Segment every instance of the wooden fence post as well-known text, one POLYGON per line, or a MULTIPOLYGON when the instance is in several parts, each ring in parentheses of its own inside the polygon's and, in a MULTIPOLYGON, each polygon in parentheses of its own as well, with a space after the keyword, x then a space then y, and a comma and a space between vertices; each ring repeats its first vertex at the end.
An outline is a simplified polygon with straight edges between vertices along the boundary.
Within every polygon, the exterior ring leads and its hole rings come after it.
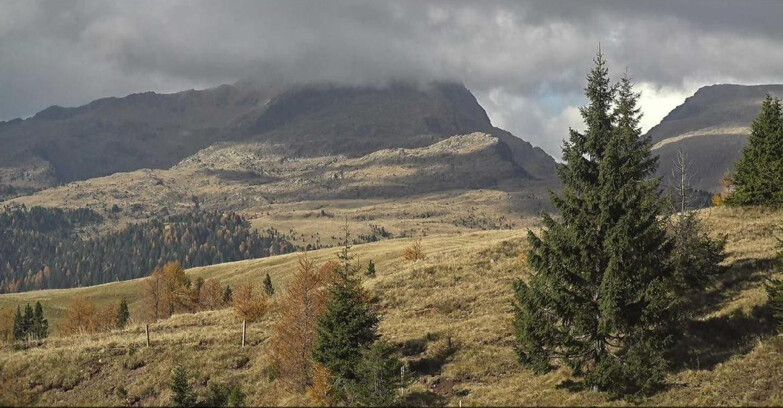
POLYGON ((146 346, 149 347, 150 345, 150 339, 149 328, 149 324, 145 324, 146 343, 146 346))
POLYGON ((245 347, 246 337, 246 320, 243 320, 242 325, 242 347, 245 347))

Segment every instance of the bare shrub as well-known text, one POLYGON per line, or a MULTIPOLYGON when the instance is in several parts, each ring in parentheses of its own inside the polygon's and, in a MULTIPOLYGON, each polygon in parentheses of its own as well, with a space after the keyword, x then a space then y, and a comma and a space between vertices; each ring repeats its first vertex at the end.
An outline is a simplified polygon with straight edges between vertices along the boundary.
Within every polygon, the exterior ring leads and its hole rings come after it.
POLYGON ((404 259, 406 260, 415 262, 416 261, 425 259, 426 256, 424 252, 422 247, 421 240, 417 239, 409 246, 404 249, 402 254, 404 259))

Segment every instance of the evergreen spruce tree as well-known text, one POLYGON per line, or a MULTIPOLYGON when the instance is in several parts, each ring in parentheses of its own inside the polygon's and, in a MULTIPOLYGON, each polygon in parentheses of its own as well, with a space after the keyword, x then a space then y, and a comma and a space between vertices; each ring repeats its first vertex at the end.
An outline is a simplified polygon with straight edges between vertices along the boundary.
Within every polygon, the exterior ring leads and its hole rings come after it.
POLYGON ((208 394, 207 398, 205 402, 207 406, 214 407, 222 407, 227 406, 228 400, 229 389, 223 384, 218 382, 210 381, 208 390, 208 394))
POLYGON ((770 279, 765 285, 766 291, 768 295, 768 302, 772 311, 773 317, 778 325, 778 330, 783 332, 783 279, 778 278, 774 279, 770 279))
POLYGON ((43 317, 43 311, 41 303, 37 301, 35 305, 32 328, 32 336, 39 340, 44 339, 48 336, 48 320, 43 317))
POLYGON ((337 269, 334 280, 329 287, 329 298, 324 315, 318 320, 316 345, 313 355, 315 360, 327 368, 336 379, 335 387, 344 390, 356 377, 355 369, 364 348, 370 346, 379 336, 377 332, 379 317, 372 309, 367 299, 368 297, 356 275, 357 268, 351 264, 352 257, 349 252, 350 246, 350 234, 346 225, 342 251, 338 255, 342 265, 337 269))
POLYGON ((351 389, 355 402, 360 406, 395 406, 399 404, 400 400, 399 390, 407 384, 406 378, 401 377, 402 362, 394 356, 395 351, 393 347, 381 341, 377 341, 369 348, 363 351, 360 359, 356 367, 356 381, 352 384, 351 389))
POLYGON ((267 272, 263 285, 264 283, 264 290, 267 295, 270 296, 274 295, 275 290, 270 276, 267 272))
POLYGON ((24 338, 23 317, 21 312, 21 308, 18 304, 16 312, 14 316, 13 330, 14 340, 21 340, 24 338))
MULTIPOLYGON (((710 237, 696 212, 688 209, 696 201, 690 181, 693 175, 688 173, 690 166, 687 155, 684 151, 680 150, 674 164, 672 175, 677 182, 673 189, 676 194, 669 196, 671 212, 668 216, 668 232, 673 242, 673 248, 670 256, 671 264, 674 269, 673 284, 673 289, 680 300, 681 311, 687 317, 691 317, 699 306, 700 291, 726 269, 721 264, 725 257, 725 247, 727 238, 725 235, 716 239, 710 237)), ((685 330, 676 330, 683 328, 675 326, 673 332, 678 335, 682 335, 685 330)))
POLYGON ((703 225, 695 212, 687 211, 671 217, 670 226, 670 234, 673 241, 673 249, 670 257, 674 275, 672 280, 674 290, 681 302, 682 313, 691 314, 696 306, 693 301, 698 297, 698 293, 717 276, 724 272, 725 268, 721 264, 725 258, 725 247, 727 239, 725 235, 716 239, 711 238, 705 230, 703 225))
POLYGON ((672 270, 667 261, 672 247, 660 218, 662 201, 658 193, 659 180, 651 177, 658 164, 650 152, 651 140, 641 137, 637 97, 627 76, 616 87, 611 85, 605 60, 599 50, 585 90, 588 102, 580 111, 586 125, 585 133, 570 130, 570 138, 563 146, 564 163, 556 170, 563 184, 563 196, 552 194, 552 202, 560 212, 560 221, 544 214, 544 229, 540 237, 531 232, 527 235, 531 246, 527 256, 534 273, 526 284, 522 279, 515 282, 515 328, 519 361, 540 373, 545 372, 557 364, 567 365, 577 374, 584 374, 587 385, 621 395, 649 392, 662 381, 666 362, 662 357, 672 323, 678 319, 675 296, 669 288, 672 270))
POLYGON ((369 261, 366 272, 366 276, 371 277, 375 277, 376 274, 376 270, 374 262, 371 260, 369 260, 369 261))
POLYGON ((174 405, 180 407, 193 407, 196 403, 196 396, 188 379, 188 372, 181 366, 177 366, 173 371, 171 381, 169 385, 171 390, 174 392, 173 401, 174 405))
POLYGON ((24 313, 22 319, 22 339, 28 339, 32 335, 34 327, 34 312, 32 307, 29 303, 25 305, 24 313))
POLYGON ((783 113, 781 109, 781 100, 768 95, 762 104, 761 112, 751 125, 751 133, 747 144, 743 150, 743 155, 736 165, 736 169, 731 180, 733 188, 725 202, 730 205, 783 205, 783 113))
POLYGON ((123 296, 119 305, 117 314, 116 319, 116 326, 121 329, 127 325, 130 316, 129 314, 129 310, 127 302, 123 296))
POLYGON ((234 384, 230 389, 228 394, 227 399, 228 406, 233 407, 241 407, 245 406, 245 401, 246 395, 238 384, 234 384))
POLYGON ((222 299, 224 304, 227 305, 231 304, 233 295, 231 287, 227 284, 223 293, 222 299))

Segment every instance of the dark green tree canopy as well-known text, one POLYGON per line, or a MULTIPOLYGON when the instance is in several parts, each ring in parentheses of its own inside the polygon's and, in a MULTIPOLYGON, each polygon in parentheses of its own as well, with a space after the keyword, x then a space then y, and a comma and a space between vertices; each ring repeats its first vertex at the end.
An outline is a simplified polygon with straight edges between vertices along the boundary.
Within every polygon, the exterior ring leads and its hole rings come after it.
POLYGON ((270 296, 274 295, 275 290, 271 279, 270 275, 267 273, 263 283, 264 287, 264 290, 267 295, 270 296))
MULTIPOLYGON (((562 195, 552 194, 552 201, 560 214, 559 220, 544 214, 544 228, 540 236, 530 232, 529 265, 533 272, 528 281, 515 281, 515 326, 517 338, 517 351, 520 361, 538 372, 545 372, 554 365, 563 364, 572 368, 577 374, 584 373, 590 385, 609 390, 617 376, 628 377, 629 361, 637 361, 657 372, 663 369, 660 357, 667 339, 666 330, 677 315, 670 308, 674 303, 673 295, 666 285, 673 271, 667 260, 672 246, 661 218, 662 200, 658 192, 659 180, 651 177, 658 164, 652 155, 650 140, 640 135, 638 96, 633 90, 631 81, 625 76, 615 87, 611 85, 605 60, 599 51, 587 80, 585 92, 588 102, 580 111, 586 126, 584 134, 573 130, 563 147, 564 164, 558 167, 558 175, 564 185, 562 195)), ((661 376, 644 375, 653 381, 661 376)), ((633 384, 637 391, 646 384, 633 384)))
POLYGON ((348 379, 354 379, 354 370, 362 349, 372 344, 378 337, 377 328, 379 318, 367 300, 366 294, 353 268, 347 270, 339 268, 335 281, 330 286, 330 299, 327 304, 325 313, 319 321, 317 327, 318 337, 314 354, 315 360, 322 364, 334 375, 348 379))
POLYGON ((123 297, 120 302, 117 314, 116 321, 117 327, 123 328, 127 325, 130 315, 127 300, 123 297))
POLYGON ((725 203, 731 205, 765 205, 778 206, 783 205, 783 113, 781 109, 781 99, 768 95, 761 105, 761 112, 752 124, 748 142, 744 149, 742 158, 737 162, 735 171, 732 177, 732 189, 725 203))
POLYGON ((43 308, 38 300, 33 308, 28 302, 25 306, 23 315, 19 305, 14 316, 13 328, 14 340, 27 340, 32 339, 41 340, 48 337, 48 320, 44 317, 43 308))
POLYGON ((382 341, 378 341, 363 351, 356 367, 356 380, 350 387, 357 405, 362 406, 397 406, 400 401, 399 389, 407 385, 407 378, 402 375, 403 362, 395 356, 395 349, 382 341))
POLYGON ((39 289, 75 287, 131 279, 145 276, 157 267, 173 261, 180 262, 185 268, 256 258, 293 251, 295 247, 286 237, 272 228, 260 233, 252 228, 249 222, 239 214, 231 212, 197 212, 133 223, 122 229, 88 238, 81 238, 78 231, 87 226, 93 226, 102 219, 99 214, 87 209, 67 210, 20 206, 0 208, 0 260, 0 293, 39 289))

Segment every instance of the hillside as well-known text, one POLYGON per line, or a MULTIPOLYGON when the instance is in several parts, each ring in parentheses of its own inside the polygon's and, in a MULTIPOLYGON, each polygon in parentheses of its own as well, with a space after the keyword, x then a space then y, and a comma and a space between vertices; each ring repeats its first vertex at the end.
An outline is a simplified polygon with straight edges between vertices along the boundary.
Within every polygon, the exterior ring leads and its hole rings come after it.
MULTIPOLYGON (((408 391, 410 404, 487 405, 589 405, 622 403, 608 400, 604 394, 575 388, 564 370, 537 377, 516 363, 511 332, 511 281, 527 272, 518 255, 526 246, 524 230, 429 235, 422 240, 427 259, 414 263, 403 261, 399 253, 411 240, 399 239, 355 246, 354 252, 364 264, 371 258, 377 264, 378 277, 366 280, 364 285, 378 297, 383 319, 380 330, 384 338, 399 347, 416 379, 408 391)), ((302 396, 285 393, 267 374, 269 330, 277 315, 274 309, 262 322, 249 326, 249 347, 239 348, 239 326, 230 310, 179 315, 152 325, 152 347, 144 347, 144 328, 136 324, 127 329, 104 334, 62 338, 56 336, 19 351, 7 344, 0 349, 0 401, 8 404, 69 405, 100 404, 161 405, 169 402, 168 378, 176 361, 197 374, 197 391, 203 394, 209 381, 241 381, 252 405, 300 405, 309 402, 302 396)), ((712 208, 699 213, 713 234, 728 234, 728 271, 716 284, 704 289, 704 311, 691 322, 687 338, 689 353, 680 357, 668 376, 669 387, 642 403, 652 405, 780 405, 783 401, 780 376, 783 371, 783 337, 772 334, 762 281, 773 273, 771 267, 778 246, 772 231, 783 222, 783 212, 752 208, 712 208)), ((87 296, 101 304, 127 296, 135 323, 142 310, 140 279, 85 288, 0 295, 0 309, 41 299, 55 332, 64 308, 77 296, 87 296)), ((232 285, 247 281, 260 282, 268 272, 282 294, 296 264, 297 254, 291 254, 188 270, 189 276, 216 277, 232 285)), ((319 263, 335 257, 335 248, 310 252, 319 263)))
POLYGON ((763 85, 753 86, 731 85, 714 85, 701 88, 692 96, 671 112, 656 126, 649 130, 648 134, 654 143, 654 152, 660 156, 659 174, 670 179, 672 165, 680 148, 686 152, 692 166, 693 184, 695 188, 713 193, 720 192, 722 188, 721 180, 725 174, 733 169, 733 165, 740 157, 750 131, 750 124, 760 112, 761 102, 767 93, 776 96, 783 96, 783 85, 763 85))
POLYGON ((0 213, 0 257, 3 261, 0 293, 30 290, 86 286, 146 276, 158 266, 175 261, 186 267, 211 265, 225 262, 260 258, 274 254, 290 253, 298 250, 287 239, 272 228, 253 228, 245 218, 236 213, 199 211, 177 216, 131 224, 119 230, 95 236, 86 232, 102 221, 102 216, 86 209, 68 210, 35 207, 29 210, 21 208, 10 208, 0 213))
POLYGON ((511 152, 509 159, 535 178, 551 178, 555 162, 541 150, 492 126, 486 114, 471 93, 463 85, 452 83, 434 83, 428 86, 397 85, 381 88, 364 88, 318 85, 262 86, 245 80, 236 84, 198 91, 193 90, 171 94, 141 93, 119 98, 104 98, 76 108, 50 107, 25 120, 18 119, 0 123, 0 198, 17 196, 66 183, 141 169, 166 169, 201 150, 222 141, 242 141, 263 142, 283 146, 295 157, 315 157, 337 155, 357 157, 382 149, 423 147, 454 135, 476 132, 498 133, 511 152))
POLYGON ((529 217, 547 207, 547 190, 554 181, 536 179, 510 159, 514 154, 506 143, 484 132, 451 137, 424 147, 384 149, 359 157, 340 155, 305 157, 294 155, 289 147, 265 142, 228 142, 207 148, 166 170, 140 170, 70 183, 9 201, 8 203, 69 208, 87 207, 103 215, 109 227, 186 212, 196 207, 216 211, 237 211, 246 215, 257 226, 273 226, 282 232, 291 230, 304 235, 299 245, 332 243, 331 236, 337 234, 344 217, 367 222, 356 231, 357 235, 370 233, 370 224, 380 225, 398 235, 444 232, 454 232, 458 230, 522 226, 514 215, 529 217))

